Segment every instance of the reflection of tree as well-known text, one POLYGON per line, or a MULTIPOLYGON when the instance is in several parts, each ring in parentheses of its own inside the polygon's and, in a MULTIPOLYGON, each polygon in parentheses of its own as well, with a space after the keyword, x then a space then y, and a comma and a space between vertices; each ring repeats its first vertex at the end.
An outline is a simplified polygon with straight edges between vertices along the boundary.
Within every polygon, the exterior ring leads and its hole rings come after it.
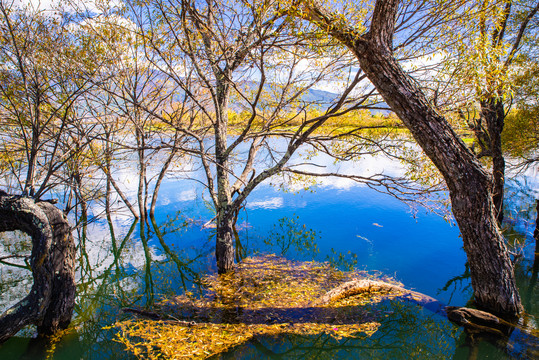
POLYGON ((247 358, 258 359, 262 358, 275 359, 341 359, 345 358, 374 359, 421 359, 446 358, 453 350, 455 340, 458 333, 458 329, 439 316, 423 311, 421 307, 394 300, 373 306, 369 310, 381 325, 373 335, 356 338, 343 338, 339 340, 325 334, 311 335, 285 335, 257 337, 245 345, 241 345, 222 355, 222 359, 247 358))
MULTIPOLYGON (((192 283, 196 283, 200 277, 198 271, 200 261, 205 259, 211 251, 206 248, 197 249, 197 254, 186 253, 183 257, 167 245, 166 235, 177 235, 183 228, 184 221, 180 218, 175 221, 170 221, 159 226, 154 216, 150 216, 151 228, 140 226, 141 222, 135 219, 121 237, 118 236, 118 226, 122 224, 115 218, 108 202, 105 227, 106 233, 103 244, 106 250, 105 259, 96 258, 95 248, 99 245, 91 241, 81 242, 79 250, 81 254, 78 271, 81 277, 78 283, 78 297, 75 310, 77 315, 74 321, 77 326, 74 336, 68 336, 56 345, 55 357, 97 359, 108 358, 112 359, 125 357, 125 349, 113 340, 115 329, 104 328, 117 320, 120 308, 152 304, 157 293, 170 282, 172 274, 167 264, 174 263, 185 290, 192 283), (144 260, 140 267, 133 268, 128 262, 141 258, 136 249, 142 249, 144 260), (154 256, 156 250, 151 245, 156 237, 164 252, 154 256), (133 244, 133 236, 139 230, 140 244, 133 244), (111 261, 104 269, 98 266, 104 262, 111 261), (110 248, 106 247, 110 240, 110 248)), ((28 346, 28 358, 39 358, 38 353, 43 355, 49 344, 31 342, 28 346)), ((88 230, 89 235, 94 233, 101 223, 95 222, 88 230)))
POLYGON ((458 340, 453 359, 463 359, 476 360, 490 358, 504 358, 527 359, 531 360, 536 359, 539 354, 539 339, 534 335, 528 332, 524 332, 517 328, 511 328, 508 336, 501 337, 490 334, 482 333, 478 334, 466 331, 462 332, 458 340))
POLYGON ((539 200, 535 200, 535 191, 532 184, 529 184, 525 176, 523 180, 508 180, 506 184, 505 219, 505 225, 504 234, 514 253, 515 265, 515 274, 520 288, 522 289, 521 294, 526 311, 530 314, 537 315, 538 294, 535 290, 537 283, 539 268, 539 200), (531 226, 535 226, 532 232, 531 226), (533 237, 529 235, 533 232, 533 237))
MULTIPOLYGON (((195 264, 202 258, 207 255, 201 251, 197 256, 189 257, 186 259, 181 259, 178 255, 178 253, 172 250, 167 244, 164 238, 164 234, 160 231, 162 227, 158 225, 154 216, 150 214, 150 220, 156 235, 163 249, 169 260, 175 264, 178 271, 183 289, 187 291, 188 283, 191 283, 199 285, 200 279, 200 273, 196 271, 191 267, 195 264)), ((188 224, 182 220, 177 230, 183 229, 188 224)))
POLYGON ((539 200, 536 200, 536 224, 533 236, 535 240, 535 248, 534 261, 532 269, 532 274, 529 285, 528 290, 528 295, 530 298, 537 281, 539 269, 539 200))
POLYGON ((22 299, 30 290, 32 285, 33 280, 30 262, 32 247, 32 242, 31 237, 19 230, 10 232, 0 232, 0 251, 2 255, 0 255, 0 294, 3 294, 0 298, 0 309, 6 309, 18 300, 22 299))
MULTIPOLYGON (((487 334, 475 334, 471 332, 463 331, 457 341, 457 345, 453 359, 480 359, 493 357, 495 358, 500 357, 513 356, 524 359, 534 359, 530 354, 539 350, 539 344, 537 338, 529 334, 527 329, 533 321, 534 316, 529 314, 536 314, 535 306, 537 305, 536 295, 533 291, 533 272, 531 278, 527 270, 526 261, 515 263, 515 276, 522 295, 523 302, 527 313, 523 315, 520 325, 524 328, 509 328, 511 336, 505 336, 499 337, 487 334), (528 291, 521 291, 527 287, 528 291)), ((464 273, 454 277, 447 281, 445 285, 439 292, 448 291, 451 289, 451 297, 457 292, 463 293, 471 287, 468 263, 466 263, 464 273)), ((473 304, 473 296, 467 303, 468 304, 473 304)), ((505 231, 513 230, 510 228, 505 231)))
POLYGON ((273 250, 275 249, 279 255, 284 256, 288 255, 292 251, 301 254, 311 253, 313 256, 319 252, 317 242, 319 236, 313 229, 307 229, 305 224, 301 225, 299 222, 299 216, 294 217, 284 217, 280 219, 273 226, 264 242, 264 244, 268 246, 273 250))
POLYGON ((465 264, 465 269, 463 274, 455 276, 447 281, 443 288, 438 291, 438 293, 448 291, 452 287, 450 299, 452 298, 454 294, 458 291, 458 292, 462 293, 471 288, 471 284, 469 268, 468 261, 465 264))
MULTIPOLYGON (((269 247, 268 251, 282 256, 286 256, 290 258, 309 258, 314 259, 320 252, 318 246, 318 242, 321 236, 313 229, 307 228, 305 224, 301 224, 299 216, 293 216, 280 218, 273 226, 266 237, 262 240, 265 246, 269 247)), ((353 253, 349 251, 345 253, 337 251, 331 247, 330 254, 326 255, 325 259, 332 267, 352 272, 357 264, 357 254, 353 253)), ((256 253, 257 249, 251 249, 250 253, 256 253)))
POLYGON ((346 253, 338 252, 335 249, 331 248, 331 255, 327 255, 326 258, 327 260, 333 267, 350 271, 354 270, 357 264, 357 254, 350 251, 346 253))

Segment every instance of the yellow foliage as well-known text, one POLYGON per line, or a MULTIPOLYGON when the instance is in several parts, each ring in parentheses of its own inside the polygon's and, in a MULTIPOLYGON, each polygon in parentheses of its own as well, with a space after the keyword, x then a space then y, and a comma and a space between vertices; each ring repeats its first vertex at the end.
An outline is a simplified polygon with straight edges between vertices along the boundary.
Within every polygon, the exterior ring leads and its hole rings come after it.
POLYGON ((150 359, 164 358, 169 359, 202 359, 224 352, 244 343, 257 336, 276 336, 284 334, 309 335, 324 333, 337 339, 343 338, 366 337, 377 331, 379 324, 374 321, 363 306, 377 302, 392 294, 364 294, 344 299, 327 306, 314 306, 310 303, 340 283, 359 277, 359 273, 338 271, 326 263, 308 262, 294 262, 272 255, 246 258, 232 273, 208 276, 203 280, 207 291, 204 297, 195 297, 190 293, 166 300, 159 304, 159 313, 173 320, 127 320, 115 324, 120 330, 116 340, 125 345, 126 349, 139 358, 150 359))
POLYGON ((539 144, 539 118, 538 109, 531 109, 517 110, 510 112, 505 121, 504 131, 502 133, 502 139, 504 150, 514 156, 525 156, 536 150, 539 144))

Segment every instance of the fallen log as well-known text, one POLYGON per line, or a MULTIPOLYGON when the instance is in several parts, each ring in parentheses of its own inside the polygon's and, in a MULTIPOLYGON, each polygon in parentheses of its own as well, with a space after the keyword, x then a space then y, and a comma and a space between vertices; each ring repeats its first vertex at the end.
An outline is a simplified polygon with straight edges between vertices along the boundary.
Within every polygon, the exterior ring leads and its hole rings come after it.
POLYGON ((120 310, 124 313, 129 313, 134 314, 141 317, 156 321, 162 321, 166 323, 170 323, 172 324, 192 327, 197 325, 197 323, 193 321, 186 321, 173 318, 169 315, 166 320, 162 315, 155 312, 134 308, 123 308, 120 310))
POLYGON ((314 306, 326 305, 334 301, 351 296, 363 293, 370 293, 374 292, 383 293, 393 293, 404 297, 427 308, 433 312, 443 314, 444 304, 429 296, 418 292, 406 289, 404 287, 386 282, 364 279, 358 279, 356 280, 348 281, 331 290, 311 304, 314 306))
POLYGON ((447 306, 445 309, 448 319, 453 322, 465 328, 468 333, 488 333, 499 336, 509 336, 511 332, 516 326, 490 313, 476 309, 461 307, 457 307, 447 306))

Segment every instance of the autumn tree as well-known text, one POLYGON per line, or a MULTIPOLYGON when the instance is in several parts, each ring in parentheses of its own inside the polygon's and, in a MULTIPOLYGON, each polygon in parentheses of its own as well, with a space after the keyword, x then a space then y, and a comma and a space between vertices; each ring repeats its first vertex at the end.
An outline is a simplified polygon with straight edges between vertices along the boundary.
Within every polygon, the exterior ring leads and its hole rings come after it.
POLYGON ((73 138, 83 138, 87 129, 81 120, 81 113, 77 111, 78 102, 83 94, 91 88, 91 83, 87 80, 99 65, 90 55, 72 32, 68 22, 63 18, 32 7, 20 8, 3 1, 0 4, 0 14, 1 18, 0 55, 3 66, 0 75, 0 110, 2 117, 2 128, 3 166, 14 178, 12 191, 20 191, 30 196, 38 198, 62 182, 60 174, 66 163, 76 155, 72 147, 73 138))
POLYGON ((537 13, 539 9, 539 1, 528 1, 494 0, 467 3, 460 12, 464 15, 465 9, 468 14, 462 17, 457 25, 446 31, 458 40, 445 49, 450 53, 450 63, 453 68, 452 78, 461 83, 462 89, 472 95, 480 109, 479 116, 469 119, 481 149, 479 156, 490 156, 492 160, 493 188, 492 195, 499 223, 503 218, 503 201, 505 177, 505 163, 502 145, 502 134, 506 117, 509 111, 514 92, 514 75, 520 71, 519 59, 532 49, 534 33, 537 29, 537 13))
POLYGON ((412 77, 404 71, 395 57, 394 42, 395 32, 400 26, 400 22, 411 18, 406 15, 419 14, 424 3, 418 4, 393 0, 377 0, 368 22, 369 26, 365 30, 351 22, 343 16, 328 11, 315 1, 299 2, 286 10, 315 24, 348 47, 356 57, 362 69, 386 101, 408 128, 417 142, 442 174, 449 189, 453 213, 461 232, 468 259, 476 305, 488 311, 506 317, 514 317, 520 314, 522 307, 515 281, 513 269, 502 234, 498 228, 492 194, 492 178, 479 163, 474 155, 459 138, 446 119, 436 111, 412 77))
MULTIPOLYGON (((53 190, 72 193, 69 179, 74 174, 70 165, 78 161, 82 149, 89 144, 86 137, 90 127, 82 120, 86 110, 80 108, 80 98, 91 89, 92 85, 88 80, 99 66, 99 62, 89 53, 74 32, 69 21, 60 14, 9 1, 0 1, 0 132, 2 151, 1 167, 6 180, 7 191, 23 193, 19 195, 9 195, 0 190, 0 232, 22 231, 31 238, 32 253, 28 258, 34 281, 31 292, 22 300, 5 311, 0 317, 0 343, 15 334, 24 326, 35 324, 40 335, 49 335, 60 329, 65 329, 70 324, 75 298, 75 246, 71 233, 72 229, 64 213, 50 202, 40 200, 53 190)), ((24 258, 25 254, 14 254, 19 258, 24 258)))
MULTIPOLYGON (((160 114, 146 107, 142 107, 167 124, 172 125, 190 140, 183 144, 183 151, 199 161, 205 177, 203 181, 215 212, 217 268, 220 273, 231 270, 234 263, 235 221, 249 194, 262 182, 284 171, 291 173, 301 170, 289 162, 301 146, 317 139, 329 141, 339 136, 316 136, 316 130, 328 119, 368 105, 373 88, 352 97, 354 90, 364 84, 365 76, 362 72, 350 72, 348 55, 344 48, 308 24, 297 24, 279 10, 278 2, 266 1, 252 3, 211 1, 181 2, 157 0, 146 3, 130 2, 130 12, 144 40, 149 60, 167 79, 181 90, 177 97, 187 97, 196 110, 193 117, 186 117, 173 125, 171 119, 177 118, 173 106, 160 114), (313 104, 305 99, 311 87, 331 80, 343 82, 342 91, 324 104, 313 104), (272 145, 269 139, 279 135, 279 149, 272 145), (323 109, 315 114, 308 109, 323 109)), ((362 178, 358 176, 357 180, 378 182, 384 180, 362 178)))

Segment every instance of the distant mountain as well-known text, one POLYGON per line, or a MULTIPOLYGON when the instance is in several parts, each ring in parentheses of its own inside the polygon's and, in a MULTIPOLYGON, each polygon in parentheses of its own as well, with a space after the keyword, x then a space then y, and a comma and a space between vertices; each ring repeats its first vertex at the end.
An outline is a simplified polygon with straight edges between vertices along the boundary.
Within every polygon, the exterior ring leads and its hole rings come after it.
MULTIPOLYGON (((339 94, 328 91, 317 89, 308 89, 300 96, 299 100, 306 103, 313 104, 321 110, 326 109, 332 105, 337 101, 339 94)), ((238 86, 242 89, 247 92, 251 91, 254 92, 258 90, 259 82, 255 81, 244 81, 238 86)), ((237 112, 240 112, 245 109, 245 103, 241 105, 241 102, 231 101, 229 105, 230 109, 237 112)), ((174 98, 176 101, 180 101, 184 98, 185 93, 179 89, 176 88, 174 98)), ((380 109, 370 109, 372 114, 382 113, 383 114, 387 114, 391 112, 390 110, 380 109)), ((383 102, 376 105, 377 108, 389 108, 386 103, 383 102)), ((269 82, 264 85, 265 89, 269 90, 271 85, 269 82)), ((159 77, 162 77, 160 73, 159 77)))

